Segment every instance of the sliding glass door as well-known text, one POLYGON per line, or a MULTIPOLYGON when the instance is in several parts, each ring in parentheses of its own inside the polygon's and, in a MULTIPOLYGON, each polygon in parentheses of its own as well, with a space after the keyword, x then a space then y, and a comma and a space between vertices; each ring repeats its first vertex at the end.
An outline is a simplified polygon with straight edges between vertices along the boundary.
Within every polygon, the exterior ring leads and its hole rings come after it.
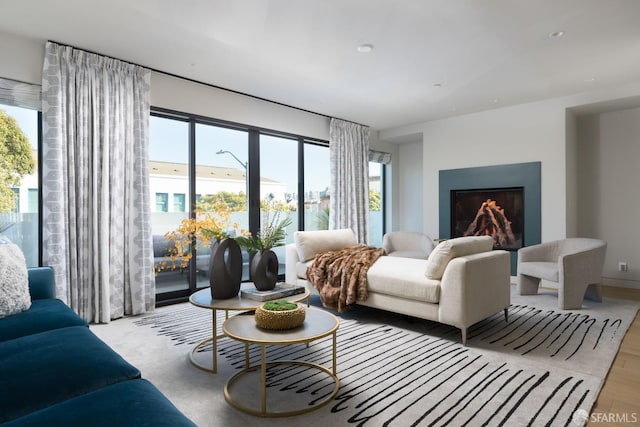
MULTIPOLYGON (((285 228, 287 234, 285 243, 293 243, 293 233, 299 229, 298 212, 298 178, 299 174, 298 159, 298 140, 296 139, 260 134, 260 229, 267 227, 270 222, 274 224, 289 218, 292 223, 285 228)), ((279 260, 279 273, 284 275, 285 265, 285 256, 284 245, 273 249, 279 260)))
POLYGON ((189 147, 190 133, 188 121, 171 118, 151 116, 150 123, 149 168, 151 212, 151 223, 153 239, 154 262, 156 278, 156 294, 181 295, 189 291, 190 281, 190 271, 188 266, 182 266, 180 262, 169 259, 174 243, 165 237, 166 233, 176 229, 182 220, 189 217, 189 147))
POLYGON ((0 104, 0 124, 3 128, 5 141, 0 141, 1 145, 6 143, 7 157, 1 162, 3 175, 0 180, 0 233, 18 246, 23 252, 28 266, 38 266, 40 257, 39 248, 39 180, 37 163, 39 139, 39 112, 32 109, 0 104), (13 178, 18 173, 25 174, 16 182, 13 178), (18 141, 25 141, 24 146, 18 141))
MULTIPOLYGON (((195 208, 199 215, 210 214, 215 216, 218 206, 231 211, 229 226, 236 223, 239 229, 249 230, 249 221, 247 205, 248 185, 248 131, 239 130, 206 124, 196 123, 195 130, 195 208)), ((196 251, 196 262, 197 288, 209 287, 209 266, 210 248, 201 248, 196 251)), ((243 280, 249 280, 249 256, 243 249, 243 280)), ((227 231, 232 232, 231 228, 227 231)))
POLYGON ((324 145, 305 142, 304 147, 304 230, 325 230, 329 228, 330 180, 330 174, 329 151, 328 145, 324 145))

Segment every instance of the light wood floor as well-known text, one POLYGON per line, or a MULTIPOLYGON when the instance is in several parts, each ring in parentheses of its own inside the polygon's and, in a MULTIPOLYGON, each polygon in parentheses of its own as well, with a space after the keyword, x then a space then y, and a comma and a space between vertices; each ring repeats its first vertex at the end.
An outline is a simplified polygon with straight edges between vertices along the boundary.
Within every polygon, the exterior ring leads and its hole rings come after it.
MULTIPOLYGON (((633 323, 626 334, 592 412, 591 421, 587 425, 591 427, 600 426, 621 426, 640 425, 640 315, 637 315, 633 323), (618 422, 611 422, 618 416, 618 422)), ((612 287, 603 287, 603 295, 607 297, 640 300, 640 290, 612 287)))

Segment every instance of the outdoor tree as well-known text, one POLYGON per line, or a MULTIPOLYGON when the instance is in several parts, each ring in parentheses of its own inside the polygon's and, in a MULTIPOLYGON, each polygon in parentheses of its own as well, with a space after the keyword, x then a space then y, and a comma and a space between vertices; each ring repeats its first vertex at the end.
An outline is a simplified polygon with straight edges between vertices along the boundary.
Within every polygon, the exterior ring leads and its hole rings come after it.
POLYGON ((373 189, 369 189, 369 210, 372 211, 380 211, 381 209, 381 193, 373 189))
POLYGON ((20 128, 16 120, 4 111, 0 109, 0 212, 11 212, 15 207, 15 194, 11 188, 19 187, 22 177, 35 172, 35 162, 33 157, 32 150, 27 137, 20 128))
MULTIPOLYGON (((326 207, 320 211, 316 215, 316 225, 317 229, 322 230, 327 230, 329 227, 329 221, 330 211, 329 207, 326 207)), ((369 211, 381 211, 381 193, 373 189, 369 189, 369 211)))
POLYGON ((221 191, 212 195, 203 195, 196 204, 196 208, 198 211, 205 212, 215 211, 217 207, 221 205, 233 212, 244 211, 246 210, 246 196, 244 192, 235 193, 226 191, 221 191))

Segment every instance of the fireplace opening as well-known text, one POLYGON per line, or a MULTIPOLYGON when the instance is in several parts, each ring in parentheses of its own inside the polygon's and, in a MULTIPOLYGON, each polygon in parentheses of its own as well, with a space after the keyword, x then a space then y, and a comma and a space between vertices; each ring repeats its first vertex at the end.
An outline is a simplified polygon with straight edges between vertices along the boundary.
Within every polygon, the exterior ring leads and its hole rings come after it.
POLYGON ((513 187, 511 188, 502 188, 471 190, 451 190, 451 236, 456 237, 489 235, 494 238, 494 249, 501 249, 514 251, 524 246, 524 187, 513 187))

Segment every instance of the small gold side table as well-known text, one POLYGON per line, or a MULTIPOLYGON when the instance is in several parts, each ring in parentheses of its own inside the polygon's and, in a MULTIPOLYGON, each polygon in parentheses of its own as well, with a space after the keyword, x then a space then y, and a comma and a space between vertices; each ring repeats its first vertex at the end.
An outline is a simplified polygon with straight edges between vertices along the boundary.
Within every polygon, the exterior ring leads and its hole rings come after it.
POLYGON ((276 417, 297 415, 310 412, 324 405, 333 399, 339 390, 339 380, 337 376, 336 345, 336 336, 339 325, 339 319, 326 311, 308 307, 304 324, 294 329, 277 331, 262 329, 256 326, 254 315, 237 315, 226 320, 223 325, 223 331, 230 338, 245 343, 245 369, 237 373, 228 380, 224 388, 224 396, 228 403, 242 411, 254 415, 266 417, 276 417), (278 412, 268 411, 266 403, 266 367, 274 365, 297 365, 319 370, 327 374, 335 383, 333 391, 323 400, 302 409, 278 412), (332 359, 332 369, 311 362, 292 360, 280 360, 273 362, 266 362, 266 345, 280 345, 305 344, 332 335, 333 346, 332 359), (261 406, 260 411, 247 407, 231 397, 230 389, 235 381, 245 374, 260 369, 261 387, 261 406), (260 365, 250 366, 249 353, 249 344, 255 344, 260 345, 261 353, 260 365))

